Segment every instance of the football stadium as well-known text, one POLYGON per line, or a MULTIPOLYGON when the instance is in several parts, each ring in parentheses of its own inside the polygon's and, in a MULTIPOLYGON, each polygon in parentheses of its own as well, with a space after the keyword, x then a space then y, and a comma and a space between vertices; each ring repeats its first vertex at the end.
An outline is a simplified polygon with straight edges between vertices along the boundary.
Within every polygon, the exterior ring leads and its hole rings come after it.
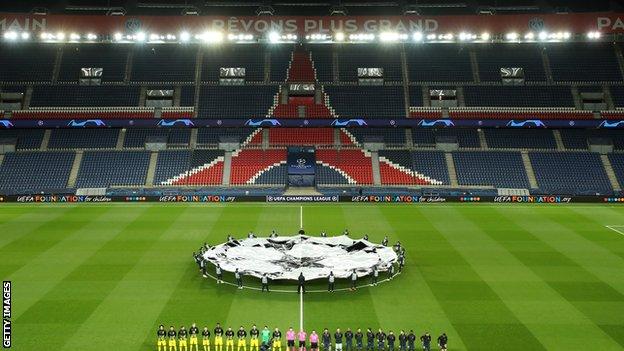
POLYGON ((0 272, 3 282, 3 350, 215 351, 624 350, 624 5, 617 1, 535 0, 310 1, 110 0, 9 0, 0 3, 0 272))

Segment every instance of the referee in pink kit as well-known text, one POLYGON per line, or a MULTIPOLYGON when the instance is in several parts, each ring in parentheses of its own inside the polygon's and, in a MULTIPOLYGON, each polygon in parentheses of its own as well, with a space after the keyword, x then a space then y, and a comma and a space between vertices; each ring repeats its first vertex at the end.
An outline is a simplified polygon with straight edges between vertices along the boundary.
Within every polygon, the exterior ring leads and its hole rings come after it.
POLYGON ((306 337, 307 335, 305 331, 304 330, 300 330, 298 333, 298 338, 299 342, 298 347, 298 351, 305 351, 306 349, 306 337))

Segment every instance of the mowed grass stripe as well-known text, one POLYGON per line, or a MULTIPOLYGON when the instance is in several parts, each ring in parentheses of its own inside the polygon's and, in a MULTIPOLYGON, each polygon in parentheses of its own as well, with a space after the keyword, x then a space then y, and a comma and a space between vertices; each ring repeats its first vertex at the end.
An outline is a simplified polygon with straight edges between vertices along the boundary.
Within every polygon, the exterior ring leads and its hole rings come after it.
POLYGON ((458 209, 438 207, 431 211, 424 207, 416 211, 413 220, 415 225, 425 227, 427 231, 437 232, 437 236, 422 241, 415 259, 420 261, 422 256, 426 258, 421 265, 432 266, 432 270, 422 269, 425 279, 466 346, 468 350, 545 350, 545 348, 509 308, 502 299, 481 277, 475 266, 471 265, 470 258, 476 256, 487 255, 488 251, 479 249, 479 240, 473 240, 469 231, 463 232, 470 223, 452 213, 458 209))
MULTIPOLYGON (((38 345, 44 345, 52 349, 58 349, 73 337, 79 326, 88 319, 91 314, 140 258, 143 254, 158 238, 184 209, 182 208, 168 209, 164 207, 154 206, 141 213, 126 229, 107 242, 94 253, 86 262, 75 269, 47 294, 17 319, 14 323, 21 325, 24 330, 31 330, 36 328, 47 329, 34 336, 22 335, 21 341, 26 345, 24 349, 33 349, 38 345), (52 324, 54 330, 61 325, 66 329, 61 333, 50 333, 47 328, 52 324), (71 287, 81 287, 76 290, 71 287)), ((110 336, 109 343, 117 342, 123 335, 106 334, 110 336)), ((83 345, 83 347, 94 347, 91 345, 83 345)))
POLYGON ((406 265, 401 275, 390 283, 371 290, 372 295, 379 311, 388 311, 380 318, 384 324, 394 325, 393 328, 412 329, 418 334, 428 330, 435 336, 442 332, 446 332, 450 339, 452 349, 467 349, 457 331, 453 326, 437 298, 433 293, 426 280, 419 264, 423 250, 418 250, 422 243, 438 234, 419 226, 414 225, 412 214, 413 208, 408 207, 398 210, 386 206, 378 208, 382 226, 388 230, 393 240, 399 240, 406 251, 406 265))
POLYGON ((2 214, 2 222, 0 222, 0 233, 3 233, 0 237, 0 249, 15 240, 23 237, 41 228, 44 228, 47 223, 56 219, 73 207, 67 206, 62 206, 46 211, 42 211, 35 206, 25 204, 20 206, 7 206, 4 204, 0 206, 0 211, 2 214))
MULTIPOLYGON (((489 254, 479 257, 472 255, 470 259, 480 266, 481 275, 505 302, 514 313, 549 350, 574 350, 584 339, 592 340, 592 346, 602 350, 612 350, 620 348, 602 332, 589 318, 576 308, 575 304, 560 294, 560 290, 552 284, 552 276, 545 276, 543 272, 548 272, 552 275, 568 275, 568 270, 559 271, 558 265, 561 261, 557 252, 543 243, 529 232, 521 228, 505 215, 514 213, 513 209, 506 208, 494 209, 490 216, 483 216, 483 211, 477 211, 473 208, 465 208, 457 212, 465 219, 480 217, 479 221, 472 222, 464 227, 470 238, 478 242, 482 250, 486 250, 489 254), (562 339, 559 333, 565 328, 567 337, 562 339)), ((580 276, 573 275, 567 279, 582 279, 586 277, 579 268, 580 276)))
MULTIPOLYGON (((579 264, 564 253, 543 240, 540 236, 534 235, 536 249, 543 247, 552 250, 546 253, 542 251, 530 252, 522 251, 514 252, 520 258, 566 300, 574 306, 606 334, 603 338, 598 340, 592 339, 592 345, 599 342, 605 343, 609 345, 600 347, 602 349, 619 349, 624 348, 624 321, 622 317, 624 313, 624 295, 592 273, 590 267, 579 264), (619 345, 614 345, 614 341, 619 345)), ((580 244, 573 252, 577 254, 584 251, 593 251, 591 245, 580 244)), ((617 265, 613 267, 605 267, 606 270, 613 270, 614 274, 621 274, 623 268, 617 265)), ((560 232, 556 231, 560 224, 554 224, 552 229, 554 233, 568 237, 567 231, 560 232)), ((577 333, 570 332, 570 338, 585 338, 577 333)), ((519 227, 523 223, 516 222, 519 227)), ((542 226, 537 230, 544 230, 542 226)))
MULTIPOLYGON (((14 291, 20 298, 16 299, 13 310, 13 318, 17 318, 45 295, 77 267, 81 265, 95 252, 110 239, 116 235, 146 209, 144 208, 122 213, 103 207, 97 215, 89 211, 84 214, 90 216, 91 222, 77 230, 68 231, 68 235, 47 250, 31 260, 23 264, 6 279, 15 280, 14 291)), ((31 234, 35 236, 46 236, 43 228, 41 233, 31 234)), ((57 221, 64 221, 60 217, 57 221)))
MULTIPOLYGON (((0 238, 0 256, 7 262, 11 262, 13 266, 0 268, 2 275, 7 276, 22 265, 54 245, 59 241, 90 222, 91 218, 82 215, 86 211, 78 207, 61 207, 48 213, 40 211, 31 212, 32 207, 24 207, 24 213, 13 220, 0 225, 0 229, 3 234, 0 238), (44 231, 47 235, 38 235, 44 231)), ((88 215, 95 215, 103 210, 94 208, 88 215)))
MULTIPOLYGON (((141 349, 150 350, 154 348, 155 332, 157 324, 174 325, 177 331, 182 324, 188 327, 195 321, 199 326, 208 326, 211 332, 217 321, 223 324, 230 312, 231 303, 234 298, 233 291, 229 286, 217 286, 215 281, 202 278, 197 266, 190 255, 200 247, 205 241, 210 245, 215 245, 226 241, 228 234, 236 235, 240 231, 253 227, 246 224, 254 224, 262 210, 258 207, 254 207, 242 209, 235 206, 221 206, 215 211, 217 215, 206 220, 192 221, 187 224, 192 227, 201 228, 205 226, 206 230, 195 238, 179 245, 172 255, 178 258, 183 257, 182 261, 177 259, 170 263, 170 269, 176 272, 179 277, 176 286, 165 294, 166 298, 160 305, 160 311, 153 323, 143 334, 141 349)), ((203 211, 213 211, 212 207, 195 211, 199 220, 203 211)), ((247 229, 242 236, 246 235, 249 229, 247 229)))
POLYGON ((588 211, 574 207, 566 207, 565 210, 569 211, 573 217, 581 225, 576 230, 578 234, 613 253, 618 256, 624 261, 624 235, 614 231, 606 227, 608 225, 618 225, 622 227, 616 228, 624 233, 624 210, 620 207, 609 208, 609 207, 597 209, 593 211, 588 211), (598 211, 598 215, 593 214, 598 211))
MULTIPOLYGON (((176 215, 163 233, 152 238, 154 242, 149 248, 81 326, 74 336, 63 346, 62 350, 74 350, 89 345, 103 345, 102 349, 111 342, 111 336, 107 333, 99 333, 103 328, 113 334, 121 336, 115 342, 116 348, 127 350, 153 349, 154 327, 171 296, 179 284, 185 284, 193 290, 199 289, 188 274, 182 272, 187 268, 194 267, 190 253, 204 240, 221 212, 221 208, 217 207, 202 209, 194 207, 179 207, 183 212, 176 215), (146 339, 148 333, 150 338, 146 339)), ((169 309, 169 313, 176 315, 170 320, 178 326, 179 320, 188 317, 177 306, 169 309)), ((202 305, 192 300, 197 308, 202 305)), ((184 298, 192 298, 184 292, 184 298)), ((201 307, 195 310, 201 312, 201 307)))

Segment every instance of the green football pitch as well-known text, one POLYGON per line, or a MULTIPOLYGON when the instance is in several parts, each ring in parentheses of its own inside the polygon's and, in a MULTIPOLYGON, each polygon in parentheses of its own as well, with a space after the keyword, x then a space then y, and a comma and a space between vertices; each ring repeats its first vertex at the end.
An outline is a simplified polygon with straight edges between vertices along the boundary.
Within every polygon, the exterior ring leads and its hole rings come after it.
POLYGON ((449 350, 624 350, 624 207, 601 205, 495 205, 483 204, 375 205, 369 204, 301 205, 235 204, 41 204, 33 205, 1 204, 0 209, 0 275, 13 283, 12 300, 13 346, 14 350, 154 350, 156 325, 207 325, 212 329, 216 322, 236 328, 254 323, 284 329, 299 324, 299 296, 295 293, 262 293, 249 289, 240 290, 201 276, 190 254, 205 241, 213 245, 224 241, 228 233, 242 238, 251 230, 261 235, 274 229, 285 235, 297 232, 303 212, 303 225, 308 235, 322 231, 337 234, 347 227, 355 238, 367 233, 377 243, 387 234, 392 244, 398 239, 407 249, 405 272, 392 280, 374 287, 363 287, 354 292, 309 293, 304 296, 304 323, 307 330, 368 327, 390 330, 412 329, 419 335, 429 330, 435 339, 443 330, 449 336, 449 350))

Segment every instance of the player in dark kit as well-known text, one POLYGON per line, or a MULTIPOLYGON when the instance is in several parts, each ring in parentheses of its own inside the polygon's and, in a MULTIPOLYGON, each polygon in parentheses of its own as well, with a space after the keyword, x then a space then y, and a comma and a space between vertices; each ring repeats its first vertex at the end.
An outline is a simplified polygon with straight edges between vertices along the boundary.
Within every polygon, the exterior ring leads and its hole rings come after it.
POLYGON ((217 324, 213 331, 214 332, 215 342, 214 341, 216 351, 222 351, 223 343, 223 330, 219 323, 217 323, 217 324))
POLYGON ((398 339, 399 337, 399 347, 400 351, 406 351, 407 336, 404 331, 405 330, 401 330, 398 339))
POLYGON ((185 350, 183 351, 187 351, 187 338, 188 334, 187 331, 184 326, 181 326, 181 327, 178 333, 178 337, 179 347, 180 351, 185 350))
POLYGON ((408 351, 414 351, 415 349, 415 343, 416 337, 412 329, 410 332, 407 337, 408 345, 408 351))
POLYGON ((373 351, 374 349, 375 334, 373 333, 371 328, 368 328, 367 331, 366 335, 367 339, 367 351, 373 351))
POLYGON ((237 339, 238 337, 237 346, 237 350, 240 351, 242 347, 243 351, 247 351, 246 342, 246 340, 247 332, 245 331, 243 326, 240 326, 239 330, 237 332, 237 339))
POLYGON ((226 351, 234 351, 234 332, 231 327, 227 327, 229 328, 225 331, 226 347, 226 351))
POLYGON ((189 329, 189 336, 190 334, 189 343, 189 349, 192 351, 194 345, 195 347, 195 351, 198 351, 198 338, 199 330, 194 322, 191 327, 189 329))
POLYGON ((169 344, 169 351, 176 350, 177 350, 177 333, 174 328, 174 326, 170 326, 170 328, 167 334, 167 335, 169 339, 168 346, 169 344))
POLYGON ((396 338, 396 337, 392 331, 389 331, 389 333, 387 337, 388 343, 388 350, 390 351, 394 351, 394 346, 396 338))
POLYGON ((202 332, 202 343, 203 351, 209 351, 210 349, 210 332, 208 329, 208 327, 204 327, 203 331, 202 332))
POLYGON ((273 339, 273 345, 272 350, 274 351, 276 350, 281 351, 281 339, 282 335, 281 331, 277 328, 276 327, 272 335, 273 339))
POLYGON ((385 349, 386 333, 381 330, 383 329, 379 329, 377 333, 376 332, 376 337, 378 345, 378 351, 384 351, 385 349))
POLYGON ((350 328, 347 328, 346 332, 345 333, 345 351, 352 351, 353 345, 353 337, 354 335, 350 328))
POLYGON ((167 333, 165 329, 164 330, 164 325, 160 325, 157 331, 157 347, 158 351, 166 351, 167 344, 166 343, 166 337, 167 333))
POLYGON ((446 351, 447 349, 448 336, 444 333, 442 333, 438 338, 437 340, 440 351, 446 351))
POLYGON ((356 341, 356 350, 358 351, 362 351, 363 347, 363 334, 360 328, 358 328, 354 336, 356 341))
POLYGON ((253 325, 249 333, 251 338, 250 343, 250 351, 258 351, 259 345, 259 331, 256 326, 257 325, 253 325))
POLYGON ((343 333, 339 330, 341 329, 337 329, 334 335, 335 349, 335 351, 342 351, 343 333))
POLYGON ((325 328, 322 335, 323 351, 330 351, 331 347, 331 336, 327 328, 325 328))
POLYGON ((431 341, 432 339, 429 333, 427 331, 425 334, 420 337, 421 343, 422 343, 422 347, 424 351, 430 351, 431 341))

